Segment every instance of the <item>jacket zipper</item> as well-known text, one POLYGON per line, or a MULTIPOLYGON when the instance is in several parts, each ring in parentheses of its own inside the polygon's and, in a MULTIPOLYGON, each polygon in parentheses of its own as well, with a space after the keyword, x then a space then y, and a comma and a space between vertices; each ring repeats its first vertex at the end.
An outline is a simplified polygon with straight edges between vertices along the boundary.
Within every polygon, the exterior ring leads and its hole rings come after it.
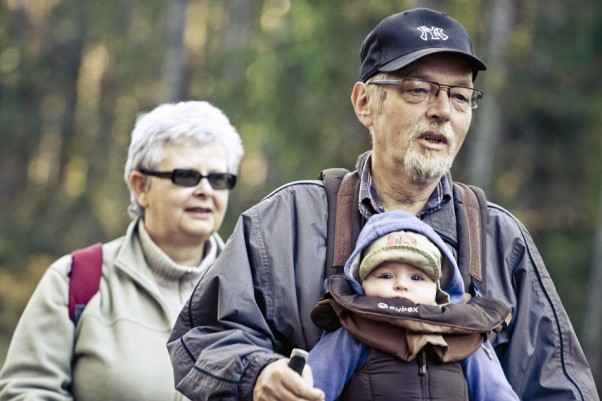
POLYGON ((423 397, 424 400, 430 400, 430 394, 428 384, 428 376, 427 361, 426 354, 425 350, 421 350, 419 354, 418 360, 419 368, 419 372, 423 397))

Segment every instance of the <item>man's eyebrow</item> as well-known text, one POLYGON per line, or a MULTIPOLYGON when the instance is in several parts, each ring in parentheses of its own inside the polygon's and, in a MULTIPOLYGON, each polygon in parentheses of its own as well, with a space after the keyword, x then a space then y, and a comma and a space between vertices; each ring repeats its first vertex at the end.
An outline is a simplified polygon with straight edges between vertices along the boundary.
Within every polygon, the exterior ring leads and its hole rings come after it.
POLYGON ((459 78, 452 82, 440 82, 431 76, 427 74, 415 73, 410 73, 408 74, 404 74, 400 77, 403 79, 418 79, 427 81, 436 82, 444 85, 457 86, 472 88, 474 84, 470 78, 459 78))
MULTIPOLYGON (((405 79, 420 79, 430 81, 438 82, 434 77, 429 74, 425 72, 420 68, 415 68, 415 66, 408 66, 392 74, 398 78, 405 79)), ((461 77, 457 78, 457 80, 451 83, 447 82, 445 83, 439 82, 443 84, 448 84, 453 86, 457 86, 472 87, 473 85, 472 76, 461 77)))
POLYGON ((467 87, 473 87, 473 83, 472 78, 460 78, 459 80, 452 84, 455 85, 467 87))

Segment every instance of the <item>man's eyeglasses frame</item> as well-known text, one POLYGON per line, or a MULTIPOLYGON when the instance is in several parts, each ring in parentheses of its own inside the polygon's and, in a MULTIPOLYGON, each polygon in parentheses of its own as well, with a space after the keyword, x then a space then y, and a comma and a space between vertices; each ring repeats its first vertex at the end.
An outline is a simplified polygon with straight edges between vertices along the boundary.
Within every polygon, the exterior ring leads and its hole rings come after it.
POLYGON ((474 109, 478 108, 478 103, 482 98, 484 93, 482 90, 461 86, 447 85, 432 81, 414 78, 407 78, 403 79, 392 79, 374 80, 367 83, 382 86, 393 86, 399 88, 403 99, 411 103, 417 104, 426 101, 430 102, 434 99, 439 96, 442 88, 447 89, 448 99, 458 111, 465 111, 469 108, 474 109), (426 92, 419 92, 416 90, 423 90, 428 87, 423 85, 427 83, 429 90, 426 92), (462 93, 458 93, 453 89, 466 91, 466 94, 462 93), (414 87, 407 86, 414 83, 414 87))

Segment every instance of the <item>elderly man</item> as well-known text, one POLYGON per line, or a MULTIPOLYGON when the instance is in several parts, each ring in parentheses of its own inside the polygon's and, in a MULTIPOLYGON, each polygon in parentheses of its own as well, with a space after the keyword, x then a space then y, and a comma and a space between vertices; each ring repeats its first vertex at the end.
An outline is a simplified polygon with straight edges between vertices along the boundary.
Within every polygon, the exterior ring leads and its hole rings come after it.
MULTIPOLYGON (((323 184, 317 180, 284 185, 243 214, 221 257, 203 279, 180 316, 168 344, 178 390, 194 400, 216 399, 267 400, 321 400, 325 395, 313 386, 309 367, 300 377, 287 367, 287 355, 293 347, 311 350, 322 334, 312 322, 309 312, 323 294, 328 214, 328 201, 323 184)), ((354 85, 351 98, 358 120, 370 131, 373 149, 360 156, 356 165, 360 183, 357 187, 358 206, 364 222, 379 213, 399 209, 412 213, 433 227, 456 255, 466 240, 461 235, 455 207, 458 198, 449 171, 470 127, 473 111, 484 94, 473 86, 478 72, 487 68, 475 54, 468 32, 461 24, 443 13, 426 9, 414 9, 387 17, 367 36, 361 49, 360 81, 354 85)), ((491 339, 509 382, 522 400, 599 400, 588 364, 545 266, 528 233, 517 219, 499 206, 489 203, 483 229, 486 233, 484 283, 470 282, 466 263, 459 263, 469 289, 476 297, 481 293, 504 301, 512 310, 513 320, 491 339)))

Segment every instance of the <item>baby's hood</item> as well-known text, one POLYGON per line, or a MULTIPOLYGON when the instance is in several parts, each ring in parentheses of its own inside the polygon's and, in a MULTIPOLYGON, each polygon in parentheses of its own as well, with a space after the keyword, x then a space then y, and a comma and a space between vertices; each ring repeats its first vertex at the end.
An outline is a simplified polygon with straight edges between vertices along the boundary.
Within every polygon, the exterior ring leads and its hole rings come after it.
POLYGON ((352 286, 357 293, 364 294, 364 290, 361 286, 359 275, 359 266, 363 249, 370 245, 376 239, 394 231, 412 231, 424 235, 435 244, 442 254, 442 270, 443 276, 441 280, 442 289, 449 294, 451 303, 461 303, 464 292, 464 284, 455 259, 447 246, 438 234, 429 226, 410 213, 400 210, 396 210, 374 215, 370 218, 360 233, 354 250, 344 267, 344 271, 352 286))

